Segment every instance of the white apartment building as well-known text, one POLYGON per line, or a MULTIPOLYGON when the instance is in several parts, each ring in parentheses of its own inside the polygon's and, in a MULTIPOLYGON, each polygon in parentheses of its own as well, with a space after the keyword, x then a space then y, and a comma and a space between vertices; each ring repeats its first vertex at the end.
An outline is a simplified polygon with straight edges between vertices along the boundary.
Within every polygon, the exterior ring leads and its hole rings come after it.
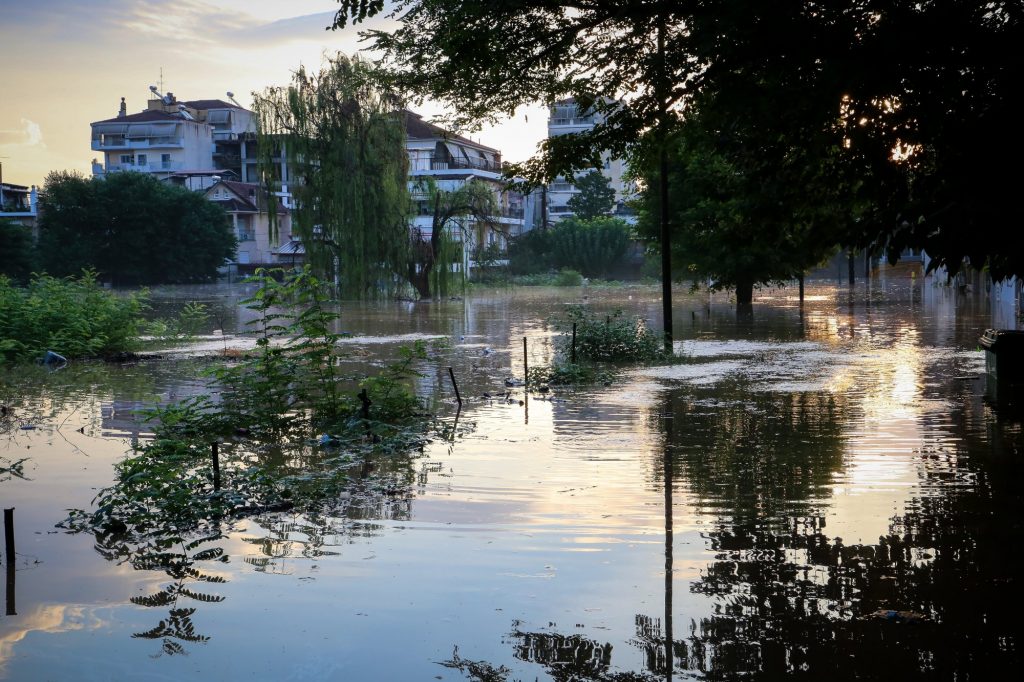
POLYGON ((508 190, 501 175, 502 167, 500 151, 447 131, 426 121, 418 114, 406 112, 407 149, 410 161, 409 176, 411 190, 418 209, 411 220, 410 228, 429 241, 432 231, 432 209, 427 204, 425 194, 418 189, 419 181, 430 176, 441 190, 452 191, 471 181, 481 181, 494 189, 499 214, 492 217, 491 224, 476 223, 470 218, 466 218, 465 233, 468 240, 463 242, 463 264, 468 276, 475 264, 471 256, 478 247, 497 244, 501 251, 506 250, 508 238, 517 236, 534 227, 535 197, 508 190))
POLYGON ((209 188, 220 178, 241 179, 246 155, 245 139, 255 133, 253 113, 235 104, 216 99, 206 100, 178 101, 172 92, 162 96, 152 87, 155 97, 147 101, 147 109, 130 115, 123 97, 117 117, 92 123, 92 150, 103 154, 102 160, 93 159, 93 174, 97 176, 124 171, 150 173, 159 178, 197 190, 209 188))
MULTIPOLYGON (((603 122, 603 114, 592 111, 581 111, 574 100, 570 98, 556 103, 549 108, 548 137, 580 133, 591 129, 599 123, 603 122)), ((635 218, 626 204, 635 194, 632 184, 626 180, 627 169, 625 161, 605 153, 602 158, 602 167, 597 169, 610 180, 611 186, 616 192, 614 214, 630 222, 635 222, 635 218)), ((574 184, 560 176, 547 186, 547 222, 554 222, 574 214, 568 204, 569 199, 579 192, 574 184)))

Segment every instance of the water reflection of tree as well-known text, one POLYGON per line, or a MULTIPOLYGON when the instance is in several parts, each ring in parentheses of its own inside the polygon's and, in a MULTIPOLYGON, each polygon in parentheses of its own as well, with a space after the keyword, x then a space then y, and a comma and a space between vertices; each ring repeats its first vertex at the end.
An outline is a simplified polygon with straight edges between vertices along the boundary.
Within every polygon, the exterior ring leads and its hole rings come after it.
MULTIPOLYGON (((740 525, 749 522, 772 524, 784 523, 785 516, 814 514, 816 500, 825 492, 842 464, 844 445, 843 425, 844 403, 830 394, 778 394, 741 392, 737 389, 723 389, 704 395, 673 392, 666 396, 659 414, 659 424, 666 432, 667 445, 678 481, 708 507, 719 509, 729 522, 740 525)), ((660 464, 652 468, 654 479, 664 485, 662 468, 660 464)))
MULTIPOLYGON (((653 682, 659 678, 643 672, 616 672, 610 670, 612 645, 608 643, 601 643, 581 635, 565 635, 548 632, 525 632, 518 629, 518 622, 516 628, 509 636, 515 658, 542 666, 554 682, 653 682)), ((511 671, 503 666, 496 666, 486 661, 475 661, 461 657, 457 647, 451 659, 440 663, 444 666, 458 670, 475 682, 508 682, 511 671)))
MULTIPOLYGON (((261 513, 246 508, 254 528, 263 531, 241 538, 253 547, 253 552, 241 558, 260 572, 283 571, 285 561, 294 557, 315 558, 341 553, 339 548, 358 538, 377 536, 385 526, 379 521, 401 521, 410 519, 415 491, 426 486, 431 472, 439 471, 439 463, 419 460, 419 453, 369 452, 333 477, 330 485, 322 484, 319 500, 313 487, 294 486, 306 496, 303 513, 278 511, 261 513)), ((171 526, 151 527, 144 536, 129 535, 118 528, 96 533, 96 550, 107 560, 130 565, 137 570, 161 572, 171 579, 156 592, 130 598, 131 602, 141 607, 169 609, 153 628, 131 635, 135 638, 160 641, 162 653, 170 655, 187 653, 186 645, 209 642, 211 636, 198 632, 194 617, 199 606, 225 600, 210 589, 213 584, 227 582, 227 578, 210 569, 219 562, 228 563, 229 557, 217 543, 225 538, 220 528, 230 528, 230 519, 203 524, 206 532, 184 535, 171 526)), ((331 455, 305 447, 300 451, 278 451, 263 453, 282 468, 316 478, 309 470, 331 455)))
MULTIPOLYGON (((712 598, 715 613, 692 624, 689 636, 672 641, 673 667, 712 679, 732 679, 739 676, 774 679, 801 673, 816 679, 985 678, 1019 666, 1019 615, 1011 604, 1020 603, 1021 583, 1015 572, 1021 561, 1021 464, 1002 455, 986 462, 978 453, 1013 451, 1005 445, 974 444, 970 453, 921 451, 922 496, 910 502, 908 514, 893 518, 888 533, 875 544, 848 545, 828 536, 814 500, 841 463, 840 409, 821 397, 754 397, 746 416, 729 404, 709 409, 676 398, 665 405, 679 481, 716 512, 715 529, 706 535, 715 558, 690 590, 712 598)), ((660 674, 666 670, 660 622, 650 618, 638 623, 637 643, 647 653, 647 669, 660 674)), ((1019 446, 1020 433, 1010 434, 1019 446)))

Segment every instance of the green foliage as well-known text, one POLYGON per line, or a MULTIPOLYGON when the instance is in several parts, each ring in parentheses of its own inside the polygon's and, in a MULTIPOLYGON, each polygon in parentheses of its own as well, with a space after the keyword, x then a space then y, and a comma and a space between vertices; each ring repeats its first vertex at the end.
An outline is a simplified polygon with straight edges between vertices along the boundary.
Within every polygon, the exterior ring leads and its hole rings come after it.
POLYGON ((589 220, 608 215, 615 205, 615 190, 611 185, 611 181, 599 171, 595 170, 583 176, 577 178, 574 184, 579 193, 575 194, 568 200, 567 205, 574 212, 576 219, 589 220))
POLYGON ((284 153, 293 179, 288 184, 297 206, 293 214, 293 230, 301 236, 314 271, 330 279, 337 275, 343 295, 366 298, 393 292, 405 273, 409 260, 408 218, 411 207, 407 185, 408 154, 405 149, 405 132, 401 102, 392 91, 380 84, 372 64, 339 54, 328 58, 318 73, 310 73, 300 66, 288 87, 272 87, 254 95, 254 109, 258 117, 258 161, 265 191, 270 194, 281 189, 280 162, 274 159, 284 153))
POLYGON ((40 265, 50 274, 61 276, 73 274, 85 269, 95 269, 103 279, 119 285, 197 282, 215 279, 218 268, 235 255, 236 242, 224 211, 198 194, 160 181, 147 174, 127 172, 111 174, 105 178, 88 180, 74 173, 55 172, 48 175, 40 201, 39 237, 38 250, 40 265))
POLYGON ((549 271, 552 267, 551 248, 551 229, 533 229, 510 240, 509 247, 509 268, 512 273, 518 275, 533 275, 549 271))
POLYGON ((554 269, 569 269, 581 272, 584 276, 592 278, 606 277, 621 263, 630 245, 632 231, 629 225, 620 219, 607 217, 601 217, 588 220, 573 218, 563 219, 547 230, 532 230, 512 240, 509 251, 510 269, 517 274, 534 274, 554 269))
POLYGON ((576 356, 578 360, 601 361, 650 361, 664 358, 661 337, 648 329, 641 317, 626 317, 620 310, 608 315, 598 315, 581 305, 573 305, 568 307, 565 319, 557 321, 562 333, 557 343, 559 351, 563 357, 571 357, 572 325, 576 323, 576 356))
MULTIPOLYGON (((835 164, 809 185, 791 183, 793 190, 808 189, 801 203, 814 202, 819 189, 826 189, 821 208, 832 206, 827 194, 860 184, 853 202, 835 207, 843 214, 868 213, 845 232, 843 245, 884 247, 892 256, 908 246, 926 249, 935 265, 957 270, 966 258, 975 268, 987 263, 994 278, 1024 274, 1024 250, 1020 230, 1004 230, 1018 215, 1014 173, 1005 173, 1005 160, 1024 157, 1024 141, 1014 134, 1019 112, 1015 95, 1021 75, 1017 54, 1024 34, 1024 18, 1015 2, 872 0, 851 3, 770 5, 752 0, 688 3, 659 0, 639 3, 495 3, 488 0, 413 0, 396 4, 340 0, 334 24, 339 27, 383 13, 395 19, 392 29, 366 32, 370 48, 381 52, 396 81, 413 93, 448 106, 458 123, 477 124, 537 102, 549 103, 570 96, 603 116, 594 128, 584 133, 548 137, 537 157, 509 171, 537 183, 597 165, 604 150, 652 167, 664 142, 696 109, 711 117, 709 131, 728 137, 732 129, 753 134, 745 154, 766 171, 794 164, 813 175, 821 166, 835 164), (993 131, 1001 144, 979 144, 977 131, 993 131), (625 89, 631 94, 628 108, 614 102, 625 89)), ((781 173, 782 182, 793 182, 795 174, 781 173)))
POLYGON ((218 402, 202 396, 157 408, 148 414, 156 435, 117 466, 116 484, 98 493, 94 512, 73 511, 67 525, 73 529, 107 533, 129 533, 136 539, 172 528, 180 533, 199 527, 204 521, 252 513, 268 508, 314 504, 344 482, 345 472, 327 467, 315 476, 301 465, 310 458, 311 442, 341 446, 351 453, 370 449, 401 450, 422 437, 423 410, 408 384, 417 374, 415 364, 427 357, 424 343, 400 350, 398 359, 375 376, 357 379, 339 376, 337 343, 341 335, 334 330, 338 314, 327 303, 325 286, 308 268, 290 274, 259 269, 253 279, 261 285, 247 304, 259 315, 253 323, 258 335, 256 352, 234 365, 214 370, 211 392, 219 396, 218 402), (215 490, 210 443, 220 441, 221 490, 215 490), (356 391, 363 388, 370 403, 366 413, 356 391), (245 432, 252 442, 233 442, 234 435, 245 432), (267 457, 267 452, 290 456, 267 457))
POLYGON ((614 378, 614 374, 611 370, 598 368, 593 365, 567 362, 563 363, 556 362, 550 366, 531 367, 529 371, 529 382, 531 387, 548 386, 579 386, 600 383, 609 384, 614 378))
POLYGON ((103 288, 92 271, 85 271, 80 278, 59 279, 44 275, 34 275, 26 288, 16 287, 5 277, 0 276, 0 359, 8 361, 33 359, 50 350, 69 358, 105 356, 127 351, 137 347, 142 312, 146 305, 146 293, 119 296, 103 288))
POLYGON ((630 226, 619 218, 598 217, 593 219, 567 218, 559 221, 550 232, 551 258, 555 267, 579 270, 584 276, 594 278, 608 276, 613 268, 620 263, 630 245, 631 231, 630 226))
POLYGON ((583 277, 581 273, 575 270, 564 268, 554 275, 553 284, 555 286, 580 286, 583 282, 583 277))
POLYGON ((23 283, 28 281, 35 266, 36 259, 31 230, 6 219, 0 219, 0 276, 5 276, 15 282, 23 283))
MULTIPOLYGON (((697 280, 710 279, 712 289, 737 287, 737 303, 750 303, 754 285, 779 283, 792 279, 831 255, 842 238, 842 229, 854 219, 852 212, 842 213, 843 200, 837 193, 813 195, 812 187, 821 187, 803 166, 782 168, 773 163, 765 167, 749 160, 748 146, 754 143, 734 130, 728 146, 694 113, 694 118, 670 143, 669 190, 674 270, 697 280)), ((644 178, 638 229, 653 244, 658 244, 660 205, 658 194, 658 175, 656 166, 644 178)))
POLYGON ((159 318, 147 321, 145 325, 145 333, 160 343, 180 343, 185 342, 193 338, 198 334, 209 319, 207 305, 198 302, 192 301, 187 303, 176 317, 169 319, 159 318))

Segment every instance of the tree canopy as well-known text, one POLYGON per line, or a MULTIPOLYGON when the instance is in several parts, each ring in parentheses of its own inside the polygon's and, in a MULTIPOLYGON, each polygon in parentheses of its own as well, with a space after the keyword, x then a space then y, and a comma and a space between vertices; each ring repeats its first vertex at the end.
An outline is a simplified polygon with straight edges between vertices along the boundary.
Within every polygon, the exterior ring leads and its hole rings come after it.
POLYGON ((312 74, 300 66, 288 87, 272 87, 254 95, 254 108, 259 118, 258 152, 264 190, 271 194, 282 189, 278 157, 283 156, 293 177, 286 183, 294 198, 293 230, 301 236, 312 265, 321 273, 337 277, 341 294, 363 298, 392 291, 404 277, 409 257, 408 218, 411 206, 407 184, 408 156, 405 147, 404 113, 399 98, 376 78, 372 65, 339 54, 328 58, 319 71, 312 74))
POLYGON ((579 192, 570 197, 567 204, 576 217, 586 220, 608 215, 615 205, 615 191, 609 179, 597 170, 593 171, 576 179, 575 186, 579 192))
POLYGON ((30 228, 21 226, 8 219, 0 219, 0 276, 5 276, 16 282, 27 282, 35 265, 35 251, 30 228))
MULTIPOLYGON (((391 71, 391 82, 405 91, 451 105, 456 123, 478 124, 515 111, 521 105, 571 96, 604 116, 590 132, 548 138, 534 160, 512 170, 536 182, 595 166, 601 151, 653 160, 664 135, 696 111, 715 131, 749 133, 745 154, 756 156, 762 172, 791 163, 826 167, 817 177, 821 189, 843 183, 840 193, 854 202, 844 210, 859 220, 837 233, 844 243, 898 251, 907 247, 926 247, 935 264, 956 270, 965 257, 975 266, 987 264, 993 276, 1024 275, 1020 231, 1002 229, 1015 217, 1013 175, 1002 169, 1022 156, 1022 137, 1014 135, 1016 87, 1024 78, 1024 63, 1016 53, 1024 35, 1024 12, 1017 0, 920 2, 913 0, 855 0, 844 3, 764 3, 753 0, 709 0, 681 3, 664 0, 579 1, 407 0, 396 5, 397 29, 367 32, 371 47, 381 51, 391 71)), ((387 11, 380 1, 339 0, 335 28, 387 11)))
POLYGON ((78 275, 84 269, 95 269, 101 278, 119 285, 198 282, 216 278, 218 268, 235 255, 236 241, 224 210, 194 192, 162 182, 147 174, 127 172, 110 174, 103 179, 87 179, 75 173, 53 172, 48 175, 40 199, 38 262, 52 276, 78 275))

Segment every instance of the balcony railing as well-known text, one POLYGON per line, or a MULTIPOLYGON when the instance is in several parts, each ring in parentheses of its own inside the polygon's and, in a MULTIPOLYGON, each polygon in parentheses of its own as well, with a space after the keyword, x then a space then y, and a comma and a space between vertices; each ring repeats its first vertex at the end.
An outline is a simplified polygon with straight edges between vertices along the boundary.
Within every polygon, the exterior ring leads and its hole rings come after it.
POLYGON ((430 170, 468 169, 483 170, 498 173, 502 172, 501 164, 484 160, 474 161, 456 160, 433 157, 430 162, 430 170))
POLYGON ((140 165, 136 164, 110 164, 106 166, 105 172, 161 172, 170 172, 184 169, 182 162, 171 162, 161 163, 144 164, 140 165))
POLYGON ((120 136, 105 136, 98 138, 93 137, 91 147, 95 152, 110 149, 138 149, 180 147, 184 146, 183 138, 170 136, 164 137, 135 138, 120 136))
POLYGON ((580 126, 593 125, 595 122, 592 116, 577 118, 558 117, 549 119, 549 125, 556 126, 580 126))

